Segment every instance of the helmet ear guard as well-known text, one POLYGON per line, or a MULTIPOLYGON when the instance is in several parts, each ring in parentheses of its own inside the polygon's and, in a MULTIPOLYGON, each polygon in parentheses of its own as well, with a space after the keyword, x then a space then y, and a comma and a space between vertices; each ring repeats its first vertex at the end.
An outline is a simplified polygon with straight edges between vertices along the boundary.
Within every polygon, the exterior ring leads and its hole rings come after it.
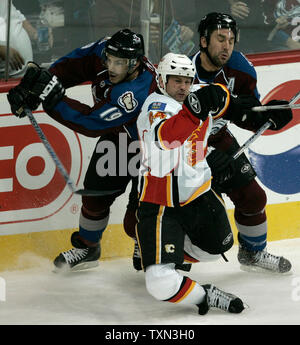
POLYGON ((170 75, 189 77, 194 79, 196 71, 194 65, 190 59, 185 55, 180 54, 168 53, 161 59, 158 65, 157 70, 160 77, 161 75, 162 83, 163 85, 158 84, 159 90, 165 95, 169 95, 166 91, 167 77, 170 75))

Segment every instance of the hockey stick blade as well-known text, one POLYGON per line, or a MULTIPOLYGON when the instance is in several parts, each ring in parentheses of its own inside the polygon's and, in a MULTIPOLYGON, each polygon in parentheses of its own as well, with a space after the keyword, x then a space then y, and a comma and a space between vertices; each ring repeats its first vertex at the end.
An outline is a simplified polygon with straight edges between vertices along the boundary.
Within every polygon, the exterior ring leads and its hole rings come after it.
POLYGON ((40 139, 44 145, 49 154, 62 176, 65 180, 72 193, 81 195, 92 196, 103 196, 115 194, 121 192, 121 190, 100 191, 98 190, 81 189, 77 190, 74 183, 60 160, 56 154, 54 150, 38 124, 32 113, 30 109, 24 107, 24 110, 31 123, 40 139))
POLYGON ((121 190, 117 190, 101 191, 85 189, 81 189, 73 191, 74 194, 76 194, 84 196, 106 196, 119 193, 122 192, 121 190))
POLYGON ((252 108, 252 111, 259 112, 271 110, 282 109, 300 109, 300 104, 285 104, 283 105, 273 105, 267 106, 261 105, 263 106, 257 106, 252 108))

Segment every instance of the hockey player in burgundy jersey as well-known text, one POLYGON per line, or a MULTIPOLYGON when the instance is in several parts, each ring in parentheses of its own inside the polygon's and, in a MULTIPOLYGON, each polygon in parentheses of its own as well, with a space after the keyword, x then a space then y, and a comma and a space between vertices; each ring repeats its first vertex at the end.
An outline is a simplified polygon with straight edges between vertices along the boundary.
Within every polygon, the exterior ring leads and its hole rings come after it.
MULTIPOLYGON (((128 172, 119 173, 119 162, 116 158, 115 175, 100 176, 97 170, 97 163, 103 156, 107 154, 106 150, 96 150, 104 142, 110 142, 116 150, 116 157, 119 157, 120 145, 124 145, 125 140, 121 142, 119 134, 126 136, 127 145, 137 139, 136 120, 145 99, 156 87, 156 70, 144 55, 143 37, 127 29, 116 32, 110 39, 101 40, 84 47, 77 49, 55 62, 48 71, 40 68, 33 68, 29 69, 19 85, 10 91, 8 97, 14 113, 18 116, 23 116, 22 111, 17 111, 26 103, 32 110, 37 107, 46 87, 49 92, 42 103, 45 110, 54 119, 71 129, 87 136, 94 137, 101 136, 97 143, 84 179, 84 187, 92 190, 119 191, 105 197, 97 196, 83 196, 81 212, 79 222, 79 231, 72 234, 71 241, 74 248, 59 255, 54 262, 57 269, 65 268, 74 270, 87 268, 97 265, 101 253, 100 240, 109 220, 110 207, 116 198, 125 192, 128 183, 133 179, 128 172), (64 89, 83 83, 91 81, 93 95, 95 103, 92 107, 65 96, 64 89), (26 91, 30 90, 30 94, 26 95, 26 91)), ((134 218, 133 222, 127 221, 127 226, 135 225, 135 217, 134 212, 129 212, 134 218)), ((128 153, 126 163, 138 153, 128 153)), ((126 146, 125 152, 129 152, 126 146)), ((135 232, 130 228, 129 232, 135 232)))
MULTIPOLYGON (((254 113, 250 108, 261 103, 253 96, 248 96, 246 104, 231 95, 223 84, 197 85, 190 91, 195 71, 195 67, 190 59, 184 55, 169 53, 164 56, 158 65, 159 89, 147 97, 137 121, 138 132, 141 140, 141 149, 142 159, 139 175, 140 202, 137 213, 138 220, 136 233, 140 251, 142 264, 145 271, 146 288, 151 295, 159 300, 178 304, 197 305, 199 309, 199 314, 205 314, 212 306, 232 313, 239 313, 243 311, 244 305, 241 299, 234 295, 223 291, 211 284, 202 285, 186 276, 181 275, 176 269, 176 264, 180 265, 184 262, 201 262, 217 259, 233 245, 233 238, 223 199, 211 188, 212 175, 206 157, 209 149, 208 139, 215 119, 226 119, 243 128, 255 130, 269 120, 273 123, 272 130, 278 130, 288 123, 292 118, 291 110, 264 113, 254 113)), ((228 172, 232 170, 232 159, 225 162, 223 166, 228 172)))
MULTIPOLYGON (((267 202, 265 193, 255 179, 256 173, 244 153, 235 162, 234 174, 227 172, 223 167, 224 162, 239 148, 237 141, 227 127, 227 120, 221 119, 214 122, 212 133, 209 138, 209 145, 215 149, 207 158, 214 177, 213 182, 214 188, 221 193, 226 193, 235 206, 234 217, 238 232, 238 237, 240 245, 238 259, 241 264, 251 267, 258 267, 272 271, 284 273, 291 269, 291 264, 287 259, 270 254, 266 251, 267 237, 267 222, 265 208, 267 202)), ((193 56, 192 60, 196 67, 196 83, 220 83, 226 85, 230 92, 243 102, 247 104, 247 95, 259 98, 259 94, 256 86, 257 82, 256 72, 253 66, 242 53, 233 50, 238 37, 238 31, 235 20, 229 15, 214 12, 209 14, 201 19, 198 30, 200 35, 200 51, 193 56)))

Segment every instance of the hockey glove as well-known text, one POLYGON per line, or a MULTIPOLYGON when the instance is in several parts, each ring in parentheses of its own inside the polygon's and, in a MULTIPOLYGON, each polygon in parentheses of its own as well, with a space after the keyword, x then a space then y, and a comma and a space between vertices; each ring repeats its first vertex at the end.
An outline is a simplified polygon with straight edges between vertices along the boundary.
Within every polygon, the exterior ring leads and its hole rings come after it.
POLYGON ((12 113, 21 118, 25 116, 24 108, 26 107, 30 109, 30 110, 34 110, 40 105, 41 101, 38 96, 31 93, 30 92, 32 86, 39 76, 40 74, 40 70, 38 66, 33 63, 29 63, 26 72, 19 85, 18 85, 10 90, 7 96, 9 102, 11 106, 12 113))
POLYGON ((18 85, 10 90, 7 96, 8 101, 10 104, 12 113, 18 117, 22 118, 22 117, 26 116, 26 114, 24 110, 24 107, 26 107, 26 97, 27 95, 25 91, 18 85))
POLYGON ((211 169, 213 178, 216 183, 221 184, 225 182, 234 176, 235 172, 234 159, 224 152, 220 151, 221 150, 214 149, 206 158, 208 164, 211 169))
MULTIPOLYGON (((268 121, 271 121, 272 125, 270 128, 272 130, 279 130, 284 127, 287 123, 291 121, 292 117, 292 113, 291 109, 285 109, 271 110, 263 112, 255 112, 251 110, 251 108, 262 104, 254 96, 242 95, 237 97, 231 95, 231 100, 230 105, 224 117, 225 118, 230 120, 238 126, 250 130, 255 131, 257 130, 268 121)), ((284 100, 272 100, 265 105, 281 105, 288 104, 288 102, 284 100)))
POLYGON ((228 96, 222 87, 218 85, 210 84, 212 85, 205 86, 201 88, 196 91, 190 93, 185 100, 184 104, 188 109, 191 114, 203 121, 205 121, 210 111, 215 112, 224 107, 226 100, 228 96))
POLYGON ((19 85, 10 90, 7 96, 8 101, 10 104, 12 112, 16 116, 21 118, 25 116, 24 108, 29 108, 30 110, 34 110, 39 106, 40 102, 39 98, 38 97, 31 94, 29 94, 19 85))
POLYGON ((38 97, 42 102, 43 106, 45 110, 52 110, 56 105, 63 97, 65 93, 65 90, 61 83, 56 76, 51 74, 48 70, 44 69, 40 69, 40 73, 38 77, 33 84, 31 88, 30 93, 38 97))
POLYGON ((230 104, 224 117, 224 118, 229 120, 238 126, 245 129, 252 130, 256 130, 262 126, 266 121, 262 116, 262 114, 257 112, 253 112, 250 108, 261 105, 260 101, 256 97, 249 95, 241 95, 237 96, 231 95, 230 100, 230 104))
MULTIPOLYGON (((276 131, 281 129, 292 120, 293 115, 291 109, 279 109, 275 110, 270 110, 265 112, 265 122, 269 121, 273 124, 272 125, 269 129, 274 130, 276 131)), ((271 100, 265 105, 282 105, 289 104, 289 102, 284 100, 271 100)))

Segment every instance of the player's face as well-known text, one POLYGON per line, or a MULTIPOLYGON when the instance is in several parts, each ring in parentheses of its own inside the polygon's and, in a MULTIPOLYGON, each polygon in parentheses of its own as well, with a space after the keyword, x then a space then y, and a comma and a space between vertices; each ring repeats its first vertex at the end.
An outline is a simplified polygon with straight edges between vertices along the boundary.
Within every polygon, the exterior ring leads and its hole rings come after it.
POLYGON ((227 29, 220 29, 212 32, 210 37, 210 41, 208 47, 208 51, 211 57, 211 59, 216 67, 221 67, 228 62, 229 58, 231 57, 234 46, 234 42, 235 38, 234 34, 231 30, 227 29))
POLYGON ((176 76, 170 75, 168 78, 166 85, 166 92, 174 99, 179 102, 183 102, 189 93, 190 92, 190 88, 192 84, 192 78, 188 77, 180 76, 176 76))
POLYGON ((115 56, 108 54, 106 54, 106 64, 108 69, 109 79, 111 83, 116 84, 120 83, 121 82, 127 77, 128 69, 128 59, 124 58, 115 57, 115 56))

